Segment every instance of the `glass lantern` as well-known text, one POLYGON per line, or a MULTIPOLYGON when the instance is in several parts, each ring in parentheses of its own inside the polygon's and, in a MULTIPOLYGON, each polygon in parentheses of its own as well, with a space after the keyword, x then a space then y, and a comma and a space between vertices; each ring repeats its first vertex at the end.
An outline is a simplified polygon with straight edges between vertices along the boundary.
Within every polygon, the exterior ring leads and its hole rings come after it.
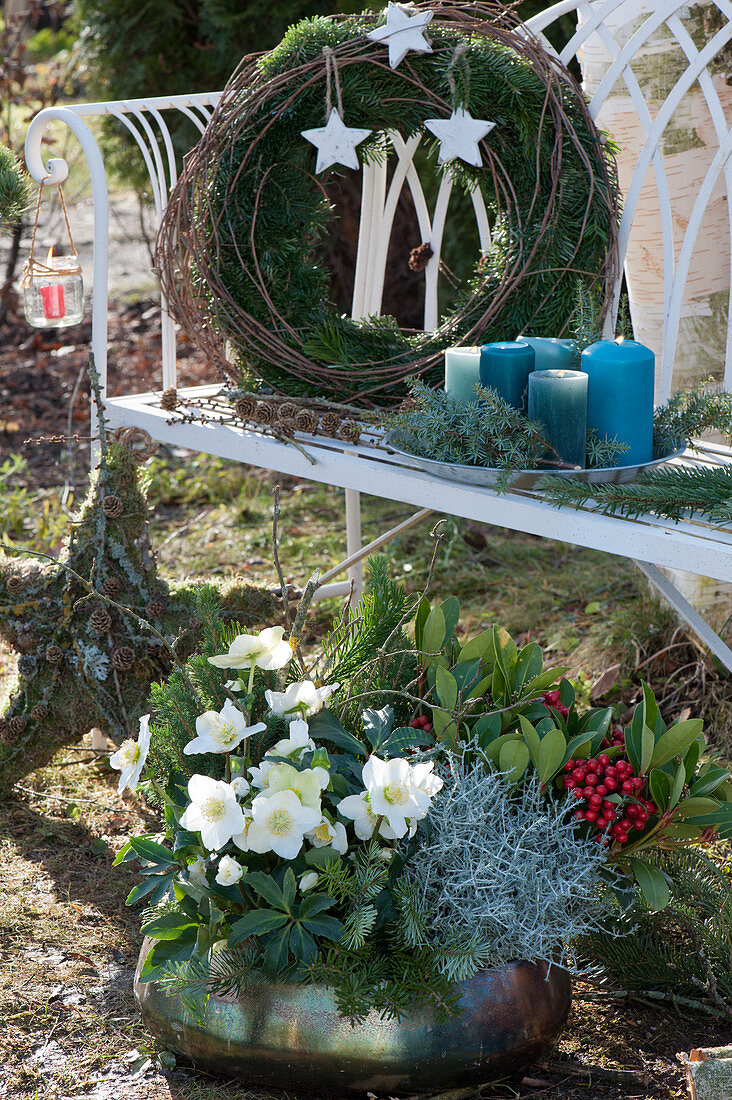
POLYGON ((74 254, 54 257, 52 247, 44 263, 36 263, 26 275, 23 288, 25 317, 29 324, 38 328, 62 328, 76 325, 83 319, 85 306, 83 281, 78 256, 74 254))

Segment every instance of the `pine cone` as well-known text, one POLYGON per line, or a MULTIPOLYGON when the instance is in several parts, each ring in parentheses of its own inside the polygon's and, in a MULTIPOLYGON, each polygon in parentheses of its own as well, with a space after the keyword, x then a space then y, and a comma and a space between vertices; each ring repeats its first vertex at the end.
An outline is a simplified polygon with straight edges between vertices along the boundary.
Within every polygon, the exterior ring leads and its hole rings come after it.
POLYGON ((257 402, 256 408, 252 417, 254 422, 261 425, 271 425, 277 418, 277 411, 275 406, 269 402, 265 401, 257 402))
POLYGON ((317 413, 311 409, 302 409, 295 418, 297 430, 309 434, 316 434, 318 428, 319 418, 317 413))
POLYGON ((339 430, 341 423, 341 417, 335 411, 327 411, 321 416, 320 421, 319 430, 321 434, 334 437, 338 435, 339 430))
POLYGON ((25 730, 27 725, 27 718, 23 715, 16 715, 8 721, 8 731, 12 738, 21 736, 25 730))
POLYGON ((109 632, 112 624, 112 618, 106 608, 98 607, 92 613, 89 620, 89 627, 92 632, 96 634, 105 634, 109 632))
POLYGON ((408 262, 409 269, 415 272, 423 271, 434 254, 432 247, 428 242, 424 242, 411 250, 408 262))
POLYGON ((152 600, 146 604, 145 612, 148 619, 161 619, 165 612, 165 605, 163 601, 159 600, 152 600))
POLYGON ((51 644, 47 646, 45 653, 46 660, 53 665, 58 665, 63 661, 64 655, 63 649, 58 644, 51 644))
POLYGON ((107 518, 116 519, 122 516, 124 509, 124 505, 122 499, 114 494, 110 494, 104 497, 102 504, 103 512, 107 518))
POLYGON ((254 420, 257 408, 257 401, 251 397, 240 397, 235 402, 234 406, 236 413, 242 420, 247 421, 254 420))
POLYGON ((119 594, 121 587, 119 579, 114 576, 109 576, 103 582, 101 588, 102 594, 110 598, 114 598, 119 594))
POLYGON ((33 706, 30 712, 30 717, 35 720, 40 721, 48 717, 50 709, 46 703, 40 702, 33 706))
POLYGON ((36 668, 36 657, 31 654, 22 654, 18 659, 17 665, 19 674, 23 677, 28 677, 32 675, 36 668))
POLYGON ((163 392, 160 401, 160 407, 166 411, 174 411, 178 404, 178 400, 177 389, 174 387, 170 387, 163 392))
POLYGON ((292 437, 297 429, 296 419, 293 416, 288 418, 283 418, 279 420, 276 426, 280 433, 286 436, 292 437))
POLYGON ((277 416, 280 421, 293 419, 297 416, 298 408, 293 402, 286 401, 280 405, 277 411, 277 416))
POLYGON ((355 444, 359 442, 361 431, 361 427, 358 422, 351 420, 346 420, 341 425, 339 431, 340 438, 349 443, 355 444))
POLYGON ((113 649, 111 657, 113 666, 116 670, 123 672, 129 671, 133 666, 135 662, 135 652, 130 646, 121 646, 113 649))
POLYGON ((17 596, 23 592, 25 587, 25 579, 17 575, 13 575, 8 579, 7 586, 8 593, 13 596, 17 596))

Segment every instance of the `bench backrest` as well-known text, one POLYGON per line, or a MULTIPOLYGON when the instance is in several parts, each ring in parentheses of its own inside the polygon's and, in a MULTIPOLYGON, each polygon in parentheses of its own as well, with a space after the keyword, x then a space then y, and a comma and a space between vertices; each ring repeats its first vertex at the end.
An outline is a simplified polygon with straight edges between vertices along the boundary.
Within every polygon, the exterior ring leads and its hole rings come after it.
MULTIPOLYGON (((709 351, 710 366, 725 357, 725 382, 732 380, 732 341, 729 324, 729 246, 732 211, 725 198, 732 190, 732 133, 725 115, 725 48, 732 38, 732 5, 725 0, 708 5, 714 16, 704 38, 682 18, 690 9, 678 0, 594 0, 563 0, 528 22, 527 26, 542 38, 560 17, 577 17, 578 29, 559 56, 565 64, 582 59, 591 113, 614 137, 616 125, 622 129, 624 144, 620 181, 624 196, 620 236, 621 258, 626 262, 635 335, 656 347, 659 362, 657 397, 663 401, 671 388, 677 349, 690 339, 684 318, 715 308, 721 314, 727 344, 720 353, 709 351), (660 89, 653 59, 664 49, 672 61, 662 69, 666 86, 660 89), (711 294, 697 284, 711 264, 715 269, 711 294), (658 287, 646 304, 643 297, 653 277, 658 287), (689 162, 695 164, 695 179, 689 180, 689 162)), ((90 168, 95 225, 92 348, 104 382, 106 375, 108 225, 107 180, 99 148, 84 119, 111 115, 130 131, 140 149, 150 178, 156 214, 159 220, 178 173, 166 116, 171 111, 183 112, 202 132, 221 93, 201 94, 48 108, 32 121, 26 143, 26 162, 33 177, 60 184, 69 170, 60 158, 43 163, 40 143, 50 121, 63 120, 79 138, 90 168)), ((425 270, 424 328, 437 327, 440 256, 453 183, 445 174, 431 211, 412 158, 421 136, 405 141, 395 133, 391 142, 396 163, 389 178, 386 163, 368 165, 362 172, 362 203, 352 311, 354 317, 380 312, 389 242, 400 191, 406 186, 411 193, 422 241, 429 241, 434 252, 425 270)), ((175 329, 162 300, 162 389, 176 384, 175 329)), ((482 252, 490 245, 489 220, 480 194, 476 189, 472 200, 482 252)), ((621 289, 619 280, 613 305, 616 312, 621 289)), ((614 323, 614 315, 608 319, 608 334, 614 323)), ((702 323, 698 341, 706 339, 702 323)))

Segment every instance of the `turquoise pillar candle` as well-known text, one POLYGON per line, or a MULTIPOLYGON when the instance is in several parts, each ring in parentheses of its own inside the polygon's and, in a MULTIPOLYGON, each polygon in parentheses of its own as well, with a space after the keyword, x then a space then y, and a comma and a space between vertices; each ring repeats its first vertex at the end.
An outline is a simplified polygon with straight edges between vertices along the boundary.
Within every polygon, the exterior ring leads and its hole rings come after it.
POLYGON ((468 402, 479 400, 474 388, 480 381, 480 347, 460 347, 448 348, 445 353, 445 391, 457 401, 468 402))
POLYGON ((582 371, 560 370, 536 370, 528 377, 528 418, 540 420, 544 436, 564 462, 581 467, 585 466, 587 426, 587 405, 588 377, 582 371))
POLYGON ((534 370, 535 358, 533 350, 525 343, 503 341, 483 345, 480 350, 480 380, 483 386, 494 388, 509 405, 521 410, 526 410, 526 392, 530 373, 534 370))
POLYGON ((528 344, 535 350, 535 370, 563 369, 568 370, 580 370, 580 349, 575 341, 570 339, 527 336, 520 335, 516 341, 528 344))
POLYGON ((636 465, 651 461, 653 454, 654 375, 655 359, 653 351, 633 340, 597 341, 582 352, 581 360, 582 370, 588 374, 588 428, 595 430, 600 438, 610 439, 617 438, 628 444, 629 450, 618 457, 617 465, 636 465))

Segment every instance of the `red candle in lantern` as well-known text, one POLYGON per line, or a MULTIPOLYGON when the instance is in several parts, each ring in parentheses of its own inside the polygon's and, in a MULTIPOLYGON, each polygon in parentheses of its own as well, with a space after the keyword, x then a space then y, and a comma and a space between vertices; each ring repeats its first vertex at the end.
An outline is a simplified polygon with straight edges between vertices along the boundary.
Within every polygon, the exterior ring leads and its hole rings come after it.
POLYGON ((59 284, 42 286, 39 289, 42 300, 44 317, 47 319, 59 319, 65 317, 65 304, 63 287, 59 284))

